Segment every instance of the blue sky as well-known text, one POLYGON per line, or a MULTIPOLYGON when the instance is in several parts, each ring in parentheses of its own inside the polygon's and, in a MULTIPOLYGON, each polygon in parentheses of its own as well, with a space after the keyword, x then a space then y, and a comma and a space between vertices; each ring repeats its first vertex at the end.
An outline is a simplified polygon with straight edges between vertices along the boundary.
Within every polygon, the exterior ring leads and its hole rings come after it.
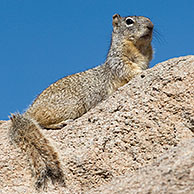
POLYGON ((104 62, 109 47, 112 28, 112 15, 118 12, 121 16, 136 15, 141 15, 149 17, 155 25, 155 28, 160 35, 156 34, 153 40, 153 46, 155 50, 155 56, 151 63, 152 66, 160 62, 173 57, 194 54, 194 0, 144 0, 140 1, 136 0, 73 0, 69 1, 65 0, 0 0, 0 86, 1 90, 0 101, 0 119, 7 119, 10 114, 18 111, 23 112, 41 91, 47 87, 52 83, 62 77, 94 67, 104 62))

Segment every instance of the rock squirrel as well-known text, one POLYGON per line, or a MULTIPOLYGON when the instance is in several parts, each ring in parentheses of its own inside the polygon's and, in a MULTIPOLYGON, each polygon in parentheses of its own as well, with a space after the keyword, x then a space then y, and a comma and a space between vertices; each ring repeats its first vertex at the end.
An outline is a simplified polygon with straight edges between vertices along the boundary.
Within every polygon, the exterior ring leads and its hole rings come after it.
POLYGON ((152 23, 148 18, 141 16, 134 16, 122 17, 118 14, 115 14, 112 21, 113 27, 111 44, 105 63, 92 69, 79 73, 65 77, 52 84, 39 95, 24 114, 20 114, 18 113, 10 117, 12 124, 10 130, 11 141, 17 145, 28 157, 32 168, 32 172, 35 177, 35 182, 36 188, 44 187, 50 178, 53 182, 61 183, 65 185, 64 176, 60 161, 57 153, 53 147, 45 137, 41 131, 44 129, 59 129, 63 127, 67 119, 75 119, 81 116, 100 102, 109 96, 120 87, 125 84, 137 74, 148 68, 153 52, 151 44, 153 27, 152 23))

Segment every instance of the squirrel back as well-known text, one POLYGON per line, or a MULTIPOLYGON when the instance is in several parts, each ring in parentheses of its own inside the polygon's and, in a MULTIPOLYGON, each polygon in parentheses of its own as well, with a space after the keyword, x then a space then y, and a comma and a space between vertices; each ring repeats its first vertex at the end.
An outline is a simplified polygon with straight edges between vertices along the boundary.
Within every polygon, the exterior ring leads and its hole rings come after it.
POLYGON ((36 188, 44 187, 50 178, 53 182, 58 182, 64 184, 64 176, 60 161, 56 151, 42 133, 42 129, 59 129, 63 127, 67 119, 76 119, 105 99, 120 87, 125 84, 137 74, 148 68, 153 53, 151 43, 152 38, 153 24, 148 18, 141 16, 136 16, 122 17, 116 13, 113 17, 113 27, 111 44, 105 63, 92 69, 79 73, 65 77, 52 84, 40 94, 26 112, 22 115, 20 114, 12 115, 11 119, 12 123, 10 130, 10 135, 11 139, 28 157, 32 167, 32 172, 35 176, 35 182, 36 188))

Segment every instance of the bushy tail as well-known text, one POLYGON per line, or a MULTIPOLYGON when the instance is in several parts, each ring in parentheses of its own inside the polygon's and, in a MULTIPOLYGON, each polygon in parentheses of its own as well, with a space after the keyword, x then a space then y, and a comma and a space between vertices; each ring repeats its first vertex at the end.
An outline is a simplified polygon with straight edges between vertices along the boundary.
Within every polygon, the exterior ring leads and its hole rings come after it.
POLYGON ((27 156, 28 157, 31 164, 32 172, 33 176, 35 176, 36 182, 35 180, 35 185, 37 189, 41 188, 45 188, 47 185, 48 180, 51 179, 52 183, 58 182, 64 186, 65 185, 64 180, 64 176, 59 159, 57 152, 53 148, 50 143, 44 136, 41 132, 41 127, 32 119, 20 114, 15 114, 10 118, 12 122, 12 125, 10 129, 10 133, 11 141, 15 143, 27 156))

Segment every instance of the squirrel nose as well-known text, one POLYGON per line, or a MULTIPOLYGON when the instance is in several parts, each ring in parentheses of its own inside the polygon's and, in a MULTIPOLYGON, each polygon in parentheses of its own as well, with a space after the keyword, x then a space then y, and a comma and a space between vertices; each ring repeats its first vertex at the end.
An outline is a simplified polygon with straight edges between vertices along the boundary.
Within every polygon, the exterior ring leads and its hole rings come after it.
POLYGON ((147 27, 151 32, 153 29, 154 25, 152 23, 148 23, 147 27))

